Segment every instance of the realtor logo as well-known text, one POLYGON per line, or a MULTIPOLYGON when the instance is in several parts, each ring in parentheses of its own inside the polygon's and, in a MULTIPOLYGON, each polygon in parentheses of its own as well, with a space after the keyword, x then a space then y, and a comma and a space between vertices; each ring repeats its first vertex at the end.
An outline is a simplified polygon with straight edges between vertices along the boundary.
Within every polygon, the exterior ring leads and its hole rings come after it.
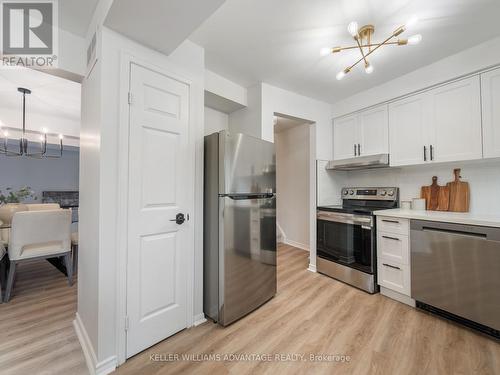
POLYGON ((2 43, 2 59, 5 65, 18 65, 34 67, 53 67, 54 63, 57 58, 56 53, 57 30, 56 23, 57 21, 56 0, 34 1, 4 1, 1 2, 1 19, 2 25, 1 29, 2 35, 1 39, 2 43))

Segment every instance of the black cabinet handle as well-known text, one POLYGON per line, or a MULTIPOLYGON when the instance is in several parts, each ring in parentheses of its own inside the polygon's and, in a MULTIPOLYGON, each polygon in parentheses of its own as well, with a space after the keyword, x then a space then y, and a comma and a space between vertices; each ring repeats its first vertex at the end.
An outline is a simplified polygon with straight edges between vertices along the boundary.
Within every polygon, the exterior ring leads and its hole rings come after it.
POLYGON ((393 269, 402 270, 398 267, 387 264, 383 263, 383 266, 385 266, 393 269))
POLYGON ((433 145, 430 145, 430 160, 433 161, 434 159, 434 149, 433 145))
POLYGON ((383 222, 398 224, 399 224, 399 221, 393 220, 382 219, 383 222))
POLYGON ((424 161, 427 161, 427 147, 425 146, 423 147, 424 151, 424 161))
POLYGON ((388 239, 396 241, 400 241, 400 239, 398 238, 387 236, 383 235, 382 237, 386 239, 388 239))
POLYGON ((358 149, 358 156, 361 156, 360 144, 358 143, 357 147, 358 149))
POLYGON ((354 156, 358 156, 357 153, 356 143, 355 145, 354 143, 354 156))

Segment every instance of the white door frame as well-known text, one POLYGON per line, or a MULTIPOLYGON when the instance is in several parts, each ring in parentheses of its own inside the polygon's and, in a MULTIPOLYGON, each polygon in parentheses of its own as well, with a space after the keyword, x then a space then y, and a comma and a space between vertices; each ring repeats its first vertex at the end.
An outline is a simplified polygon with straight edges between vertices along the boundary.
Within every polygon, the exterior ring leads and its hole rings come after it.
POLYGON ((189 112, 188 141, 189 147, 192 151, 187 162, 191 171, 188 188, 192 188, 192 198, 186 210, 192 218, 188 221, 189 241, 187 259, 188 268, 187 281, 187 302, 186 327, 193 326, 194 304, 194 279, 195 275, 194 246, 195 229, 194 224, 196 219, 195 210, 195 158, 196 130, 195 123, 196 119, 195 96, 193 85, 193 80, 172 72, 180 70, 167 62, 160 62, 161 66, 138 58, 129 53, 122 51, 120 55, 120 87, 119 91, 120 97, 118 141, 118 185, 117 200, 118 206, 117 219, 116 284, 116 342, 117 364, 121 366, 126 360, 126 340, 125 321, 127 309, 127 267, 128 243, 127 239, 128 217, 128 194, 129 138, 130 116, 128 98, 130 87, 131 63, 151 70, 186 84, 189 88, 189 112))

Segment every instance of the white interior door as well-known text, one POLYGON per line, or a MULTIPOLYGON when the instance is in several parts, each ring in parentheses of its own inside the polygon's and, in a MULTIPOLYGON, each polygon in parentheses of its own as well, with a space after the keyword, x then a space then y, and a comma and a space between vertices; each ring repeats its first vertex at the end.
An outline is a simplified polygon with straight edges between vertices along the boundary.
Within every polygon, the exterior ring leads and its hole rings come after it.
POLYGON ((130 81, 131 102, 130 109, 129 176, 127 305, 128 328, 127 333, 127 358, 187 327, 187 256, 190 245, 188 223, 179 224, 173 221, 178 213, 187 214, 186 210, 193 194, 189 176, 191 152, 188 139, 189 109, 189 86, 179 81, 132 63, 130 81))

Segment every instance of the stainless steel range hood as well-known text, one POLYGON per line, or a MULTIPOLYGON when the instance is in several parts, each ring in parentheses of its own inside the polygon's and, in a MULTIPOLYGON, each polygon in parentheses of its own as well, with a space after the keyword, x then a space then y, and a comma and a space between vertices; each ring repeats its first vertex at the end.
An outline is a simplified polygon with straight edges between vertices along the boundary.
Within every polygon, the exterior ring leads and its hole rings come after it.
POLYGON ((368 169, 381 168, 385 168, 389 167, 389 154, 376 154, 378 155, 362 156, 348 159, 333 161, 329 161, 325 169, 332 170, 337 170, 346 171, 368 169))

